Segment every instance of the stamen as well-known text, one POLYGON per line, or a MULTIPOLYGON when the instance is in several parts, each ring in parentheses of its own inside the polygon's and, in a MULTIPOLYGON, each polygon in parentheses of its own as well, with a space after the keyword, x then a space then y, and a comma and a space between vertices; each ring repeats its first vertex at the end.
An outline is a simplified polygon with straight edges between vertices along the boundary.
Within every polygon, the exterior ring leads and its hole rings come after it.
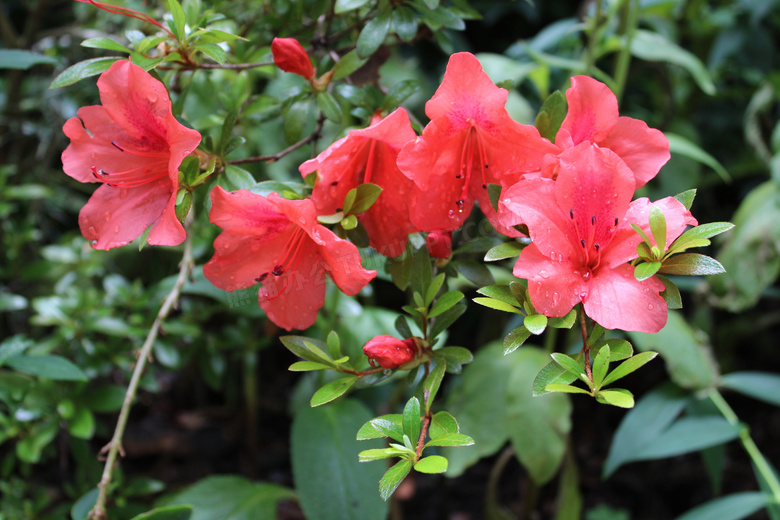
POLYGON ((126 151, 115 141, 111 141, 111 144, 118 149, 123 152, 126 151))
POLYGON ((272 273, 273 275, 277 277, 282 275, 283 274, 284 274, 283 266, 281 265, 277 265, 273 268, 272 273))
POLYGON ((267 272, 262 274, 254 280, 257 282, 262 282, 268 277, 270 273, 267 272))
POLYGON ((573 209, 570 209, 569 214, 571 219, 573 220, 574 218, 574 214, 573 209))
POLYGON ((596 224, 596 216, 592 216, 591 218, 591 222, 592 226, 595 226, 596 224))
POLYGON ((618 225, 618 219, 617 216, 614 220, 614 224, 616 228, 618 225))
MULTIPOLYGON (((276 298, 285 292, 296 273, 301 259, 301 250, 307 236, 306 232, 301 228, 297 227, 288 240, 280 257, 271 272, 277 278, 287 274, 286 278, 282 283, 282 287, 272 296, 268 296, 269 301, 276 298)), ((264 273, 257 280, 262 282, 267 277, 268 273, 264 273)))
POLYGON ((584 250, 586 247, 586 243, 585 239, 580 239, 581 245, 583 248, 584 250))
POLYGON ((599 244, 594 244, 594 249, 595 247, 596 252, 599 252, 600 247, 599 244))
POLYGON ((167 161, 155 161, 125 171, 117 172, 107 172, 94 166, 91 167, 93 176, 101 182, 113 187, 132 188, 160 179, 168 175, 167 168, 161 167, 161 165, 167 165, 167 161), (111 183, 106 179, 110 176, 111 183))

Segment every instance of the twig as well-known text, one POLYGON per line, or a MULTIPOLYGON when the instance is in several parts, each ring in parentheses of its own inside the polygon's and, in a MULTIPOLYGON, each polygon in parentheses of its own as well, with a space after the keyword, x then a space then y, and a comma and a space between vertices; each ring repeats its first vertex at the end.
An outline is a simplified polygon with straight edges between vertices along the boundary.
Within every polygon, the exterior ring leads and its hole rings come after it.
POLYGON ((117 460, 117 456, 122 450, 121 444, 131 406, 147 361, 163 320, 167 317, 180 295, 183 287, 191 271, 193 264, 192 237, 189 231, 193 220, 193 212, 191 211, 185 222, 185 229, 187 233, 187 238, 184 244, 184 251, 177 280, 164 301, 138 355, 137 361, 129 384, 126 393, 112 439, 101 451, 109 449, 101 479, 98 485, 99 493, 96 503, 88 515, 88 520, 107 520, 105 507, 114 466, 117 460))
POLYGON ((590 359, 589 355, 590 347, 587 343, 587 329, 584 306, 583 304, 580 304, 580 322, 581 330, 583 341, 583 346, 582 350, 584 358, 584 364, 586 372, 587 377, 592 381, 593 381, 590 359))
POLYGON ((275 162, 293 151, 305 145, 318 139, 324 123, 324 118, 320 118, 317 125, 312 133, 289 147, 275 154, 251 157, 226 161, 226 164, 239 164, 264 161, 275 162))

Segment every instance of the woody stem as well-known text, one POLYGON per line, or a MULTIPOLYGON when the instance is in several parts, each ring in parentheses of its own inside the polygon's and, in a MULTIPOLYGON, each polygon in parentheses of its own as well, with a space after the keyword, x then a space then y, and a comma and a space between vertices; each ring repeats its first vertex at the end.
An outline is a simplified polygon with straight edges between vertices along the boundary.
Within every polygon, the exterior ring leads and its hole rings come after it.
POLYGON ((99 492, 96 503, 88 515, 88 520, 107 520, 107 516, 105 506, 108 495, 113 469, 121 450, 122 440, 129 414, 141 377, 162 323, 167 317, 179 298, 183 287, 193 267, 194 260, 192 246, 192 235, 188 232, 194 219, 192 210, 184 223, 187 238, 184 244, 184 250, 177 279, 173 287, 165 299, 152 325, 141 349, 138 354, 138 358, 128 386, 112 438, 107 446, 108 452, 101 479, 98 484, 99 492))
POLYGON ((586 318, 583 304, 580 304, 579 316, 580 320, 580 324, 583 341, 583 346, 582 350, 584 358, 584 362, 586 374, 591 381, 593 381, 590 359, 589 353, 590 347, 587 343, 587 336, 588 338, 587 329, 586 318))

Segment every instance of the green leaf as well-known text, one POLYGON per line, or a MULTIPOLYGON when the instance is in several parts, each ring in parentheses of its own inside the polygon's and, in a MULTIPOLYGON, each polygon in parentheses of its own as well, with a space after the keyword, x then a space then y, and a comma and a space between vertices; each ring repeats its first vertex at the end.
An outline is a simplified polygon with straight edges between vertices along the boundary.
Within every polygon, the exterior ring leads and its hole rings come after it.
POLYGON ((565 370, 583 380, 588 380, 583 367, 578 362, 564 353, 553 353, 550 354, 554 361, 558 364, 565 370))
POLYGON ((742 394, 776 406, 780 406, 780 375, 772 373, 760 372, 735 372, 722 376, 719 383, 724 387, 733 390, 742 394))
POLYGON ((666 244, 667 229, 665 216, 662 210, 655 206, 651 206, 649 214, 649 223, 653 237, 658 248, 663 250, 665 248, 666 244))
POLYGON ((374 54, 384 41, 389 31, 391 23, 391 9, 388 7, 381 10, 375 17, 370 19, 364 26, 359 35, 357 41, 356 50, 360 58, 367 58, 374 54))
POLYGON ((547 321, 549 326, 555 328, 563 328, 570 329, 574 324, 576 320, 577 316, 577 311, 575 307, 566 316, 559 318, 551 318, 547 321))
POLYGON ((601 403, 623 408, 631 408, 635 405, 633 394, 627 390, 623 389, 608 389, 606 390, 601 390, 596 396, 596 400, 601 403))
POLYGON ((327 369, 331 368, 330 366, 316 362, 312 361, 298 361, 289 366, 287 370, 295 372, 312 371, 327 369))
POLYGON ((655 389, 644 396, 637 403, 624 417, 615 433, 603 470, 603 478, 609 477, 617 468, 626 463, 635 460, 636 453, 659 438, 689 401, 689 395, 679 388, 670 384, 665 384, 655 389))
POLYGON ((724 182, 732 182, 731 177, 727 171, 713 156, 706 152, 697 145, 684 137, 680 135, 672 133, 664 133, 669 141, 669 146, 671 154, 677 154, 692 159, 713 169, 724 182))
POLYGON ((334 400, 346 393, 354 384, 358 380, 358 376, 354 375, 337 379, 328 383, 316 391, 312 397, 310 403, 312 407, 317 407, 334 400))
MULTIPOLYGON (((443 361, 437 364, 425 379, 423 383, 425 403, 424 401, 426 416, 430 411, 431 407, 440 386, 447 366, 446 361, 443 361)), ((413 439, 415 437, 409 437, 413 439)))
MULTIPOLYGON (((430 11, 423 13, 424 18, 439 26, 459 31, 465 30, 465 24, 464 20, 450 9, 445 7, 440 6, 430 11)), ((439 0, 425 0, 427 4, 434 3, 438 4, 439 0)))
POLYGON ((420 435, 420 423, 421 419, 420 412, 420 404, 416 397, 412 397, 406 404, 403 411, 403 433, 411 439, 415 444, 420 435))
POLYGON ((80 497, 73 505, 70 512, 73 520, 86 520, 89 513, 96 503, 99 492, 98 487, 93 487, 92 489, 80 497))
POLYGON ((432 440, 425 444, 425 448, 433 446, 448 446, 452 447, 461 446, 470 446, 474 444, 474 440, 470 437, 459 433, 447 433, 434 438, 432 436, 432 440))
POLYGON ((666 274, 689 275, 696 275, 700 276, 709 275, 713 275, 725 273, 725 268, 715 259, 705 255, 694 253, 685 253, 668 258, 664 260, 659 272, 666 274))
POLYGON ((502 301, 513 306, 520 305, 508 285, 493 285, 492 286, 488 286, 477 289, 477 293, 484 295, 490 298, 502 301))
POLYGON ((496 261, 519 256, 525 246, 519 242, 509 241, 498 245, 490 249, 486 254, 484 258, 485 261, 496 261))
POLYGON ((604 345, 608 345, 610 350, 610 362, 619 361, 630 358, 633 354, 633 349, 631 345, 627 340, 614 338, 608 340, 604 340, 594 345, 593 350, 597 351, 604 345))
MULTIPOLYGON (((376 486, 384 471, 384 464, 362 464, 358 462, 358 454, 365 449, 378 449, 384 447, 379 440, 357 441, 354 436, 360 426, 371 419, 371 414, 365 406, 356 400, 345 399, 317 408, 301 408, 293 419, 291 435, 291 455, 294 484, 304 516, 310 520, 364 520, 370 518, 386 518, 388 506, 377 496, 376 486)), ((211 520, 222 519, 215 515, 211 520)))
POLYGON ((225 169, 225 179, 234 190, 243 189, 251 189, 257 184, 253 176, 246 170, 235 165, 227 165, 225 169))
POLYGON ((657 356, 657 352, 648 351, 636 355, 626 360, 613 370, 606 378, 603 383, 604 387, 618 380, 641 367, 653 359, 657 356))
POLYGON ((551 383, 544 387, 542 392, 537 395, 542 395, 548 393, 560 393, 581 394, 585 394, 590 395, 590 391, 584 389, 579 387, 575 387, 567 384, 551 383))
POLYGON ((528 347, 521 350, 504 361, 514 361, 514 368, 507 384, 508 392, 506 406, 507 425, 512 445, 520 462, 527 470, 533 481, 538 485, 548 482, 557 472, 562 462, 566 449, 568 434, 571 428, 571 416, 572 408, 569 398, 562 394, 551 394, 540 397, 534 397, 530 390, 537 374, 548 362, 547 354, 540 349, 528 347))
POLYGON ((669 279, 661 275, 656 275, 657 279, 664 283, 665 287, 664 291, 661 292, 661 296, 663 297, 667 304, 668 309, 672 310, 681 309, 682 307, 682 298, 679 290, 675 284, 669 279))
MULTIPOLYGON (((567 371, 553 360, 538 372, 532 384, 532 392, 534 396, 540 396, 548 393, 547 387, 552 385, 556 386, 567 386, 578 379, 575 375, 567 371)), ((590 393, 589 392, 582 390, 586 393, 590 393)))
POLYGON ((367 63, 368 58, 361 58, 358 54, 357 48, 342 56, 341 58, 336 64, 333 69, 333 74, 332 81, 336 81, 347 77, 367 63))
POLYGON ((369 2, 369 0, 336 0, 334 10, 336 14, 341 14, 361 7, 369 2))
POLYGON ((422 295, 427 294, 427 290, 432 280, 432 273, 431 260, 426 247, 421 247, 414 255, 412 268, 411 285, 413 292, 422 295))
POLYGON ((177 0, 168 0, 168 7, 172 14, 174 31, 177 40, 181 42, 185 41, 186 36, 185 31, 186 27, 186 14, 177 0))
POLYGON ((86 440, 91 439, 95 431, 95 420, 94 416, 90 410, 83 406, 79 406, 72 417, 67 420, 68 431, 73 437, 86 440))
POLYGON ((18 334, 7 338, 0 343, 0 366, 4 365, 7 360, 22 354, 26 349, 34 345, 34 342, 22 334, 18 334))
POLYGON ((325 352, 328 346, 322 341, 302 336, 282 336, 280 339, 283 345, 295 355, 306 360, 321 363, 326 365, 332 367, 332 361, 325 352))
POLYGON ((179 506, 169 506, 157 508, 133 517, 131 520, 190 520, 193 513, 193 508, 189 505, 181 505, 179 506))
MULTIPOLYGON (((416 93, 421 89, 419 81, 411 79, 406 79, 395 83, 383 101, 381 109, 387 112, 391 111, 400 106, 403 102, 416 93)), ((416 32, 416 21, 415 24, 414 22, 416 32)), ((404 9, 405 11, 409 11, 408 9, 404 9)))
POLYGON ((333 96, 333 95, 326 91, 324 91, 317 94, 316 99, 319 108, 323 115, 329 120, 335 123, 341 123, 343 116, 342 108, 333 96))
POLYGON ((388 414, 370 420, 363 425, 359 430, 357 434, 357 440, 365 440, 379 438, 389 437, 399 442, 403 442, 403 414, 388 414))
POLYGON ((97 37, 95 38, 90 38, 81 42, 82 47, 102 49, 116 51, 129 54, 133 51, 125 46, 109 38, 101 37, 97 37))
POLYGON ((548 317, 542 314, 532 314, 525 317, 523 324, 525 328, 529 330, 532 334, 537 335, 541 334, 546 329, 548 322, 548 317))
POLYGON ((431 421, 429 431, 429 436, 433 439, 446 435, 459 433, 459 426, 457 421, 448 411, 440 411, 433 415, 431 421))
POLYGON ((445 273, 439 273, 432 281, 426 292, 424 300, 424 305, 429 306, 441 288, 444 282, 446 277, 445 273))
POLYGON ((113 63, 122 58, 116 57, 103 57, 90 59, 79 62, 69 67, 62 72, 54 79, 49 88, 51 89, 58 88, 70 85, 87 78, 101 74, 110 68, 113 63))
POLYGON ((448 462, 446 458, 436 455, 432 455, 421 459, 414 465, 414 469, 419 472, 429 474, 433 474, 444 473, 448 467, 448 462))
POLYGON ((512 305, 509 304, 502 301, 491 298, 478 297, 473 299, 474 302, 479 304, 493 309, 522 315, 522 312, 512 305))
POLYGON ((88 377, 79 367, 63 357, 55 355, 38 355, 34 356, 17 356, 6 360, 6 364, 15 370, 27 374, 54 380, 88 381, 88 377))
POLYGON ((740 431, 740 426, 730 424, 725 418, 717 416, 686 416, 674 422, 657 437, 634 453, 633 460, 650 460, 670 457, 703 449, 712 446, 721 444, 737 438, 740 431))
POLYGON ((288 144, 292 144, 300 140, 307 118, 310 104, 308 99, 304 99, 295 102, 288 106, 283 112, 283 129, 285 138, 288 144))
POLYGON ((295 494, 292 490, 275 484, 252 482, 240 476, 224 475, 207 477, 195 483, 166 502, 166 507, 179 506, 192 506, 191 520, 268 520, 276 518, 277 503, 282 500, 294 499, 295 494))
POLYGON ((397 331, 402 338, 409 338, 413 336, 411 329, 405 317, 401 315, 396 319, 395 323, 395 327, 397 331))
POLYGON ((361 451, 358 456, 359 462, 369 462, 379 460, 383 460, 388 458, 397 457, 404 454, 406 451, 394 448, 374 449, 361 451))
POLYGON ((330 331, 327 336, 326 341, 328 349, 328 352, 331 358, 336 359, 342 357, 341 344, 338 333, 334 331, 330 331))
MULTIPOLYGON (((407 475, 408 475, 412 468, 412 463, 407 460, 401 460, 394 465, 384 473, 379 483, 380 497, 385 501, 389 498, 407 475)), ((340 517, 333 516, 334 520, 338 519, 340 517)))
POLYGON ((36 65, 43 64, 55 65, 59 63, 59 59, 30 51, 19 49, 0 49, 0 69, 27 70, 36 65))
POLYGON ((568 106, 567 101, 563 93, 558 90, 556 90, 545 100, 535 120, 535 125, 541 136, 546 138, 553 142, 558 131, 566 115, 568 106))
POLYGON ((709 95, 714 95, 716 91, 715 86, 705 66, 695 55, 679 46, 658 33, 651 32, 646 30, 638 29, 631 40, 630 46, 631 54, 640 59, 670 63, 685 68, 692 76, 702 91, 709 95))
MULTIPOLYGON (((684 192, 678 194, 673 197, 684 205, 686 209, 690 211, 691 207, 696 195, 696 189, 691 189, 684 192)), ((667 134, 667 138, 669 137, 667 134)))
POLYGON ((610 359, 611 361, 611 353, 609 345, 604 345, 598 352, 593 360, 592 367, 593 382, 596 389, 601 388, 603 382, 608 370, 610 359))
POLYGON ((18 440, 16 444, 16 456, 22 461, 32 463, 36 463, 40 461, 42 451, 47 446, 55 439, 59 430, 59 426, 56 420, 46 420, 48 421, 35 424, 32 429, 28 431, 26 436, 18 440))
POLYGON ((670 252, 680 252, 692 247, 702 247, 710 244, 709 238, 713 237, 734 228, 734 224, 727 222, 715 222, 700 225, 686 231, 672 243, 669 249, 670 252))
POLYGON ((355 189, 355 194, 353 199, 349 208, 347 208, 346 199, 345 200, 344 213, 359 214, 367 210, 371 207, 381 194, 382 188, 376 184, 368 183, 359 184, 355 189))
POLYGON ((458 260, 451 263, 464 277, 475 285, 479 287, 495 284, 495 282, 489 269, 483 264, 479 262, 471 260, 458 260))
POLYGON ((502 186, 498 184, 489 183, 487 188, 488 190, 488 194, 491 205, 496 212, 500 211, 499 210, 499 202, 502 190, 502 186))
POLYGON ((428 315, 429 318, 437 316, 450 309, 464 298, 463 292, 458 291, 449 291, 449 292, 442 294, 436 301, 428 315))
POLYGON ((709 388, 715 385, 718 379, 718 371, 709 345, 703 334, 693 329, 678 312, 668 312, 667 324, 661 331, 655 334, 648 334, 636 332, 627 332, 636 348, 643 351, 651 350, 659 352, 665 361, 667 370, 673 382, 684 388, 690 388, 695 390, 709 388))
POLYGON ((527 339, 533 334, 525 326, 521 326, 509 332, 503 341, 503 355, 508 355, 524 344, 527 339))
POLYGON ((739 492, 717 498, 688 511, 675 520, 740 520, 749 516, 767 506, 768 497, 765 493, 759 492, 739 492))

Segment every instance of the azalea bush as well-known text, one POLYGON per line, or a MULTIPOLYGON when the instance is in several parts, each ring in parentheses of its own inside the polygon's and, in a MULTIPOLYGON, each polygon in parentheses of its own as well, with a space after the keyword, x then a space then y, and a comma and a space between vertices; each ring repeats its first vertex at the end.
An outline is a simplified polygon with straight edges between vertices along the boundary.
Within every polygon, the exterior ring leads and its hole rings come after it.
POLYGON ((778 266, 775 58, 751 61, 741 52, 777 27, 778 19, 760 6, 596 0, 579 9, 458 0, 265 2, 167 1, 158 5, 81 0, 56 4, 70 22, 60 32, 37 29, 46 19, 43 2, 23 14, 15 3, 1 13, 11 41, 0 52, 6 103, 2 205, 7 255, 0 304, 9 333, 0 346, 0 447, 3 451, 1 518, 145 519, 441 517, 423 503, 440 487, 471 477, 485 493, 469 507, 483 518, 745 518, 755 513, 780 516, 780 481, 767 453, 771 427, 754 435, 742 415, 777 417, 780 394, 773 334, 778 266), (601 491, 616 471, 698 451, 699 488, 680 503, 664 496, 648 510, 634 490, 601 491), (185 433, 221 423, 233 425, 220 435, 241 445, 228 464, 208 464, 210 442, 198 441, 198 471, 165 476, 133 461, 138 453, 183 454, 185 433), (150 449, 140 408, 175 415, 180 436, 150 449), (528 20, 531 28, 502 28, 501 16, 528 20), (748 474, 731 475, 731 459, 741 460, 748 474), (519 497, 504 490, 515 478, 523 483, 519 497), (183 408, 171 404, 176 391, 191 398, 183 408), (45 475, 58 464, 62 477, 56 485, 45 475), (12 30, 21 18, 31 24, 24 34, 12 30), (32 106, 55 125, 25 114, 32 106), (738 99, 745 115, 724 108, 738 99), (489 41, 480 31, 501 27, 489 41), (744 127, 745 146, 732 134, 744 127), (513 460, 519 476, 505 477, 513 460))

